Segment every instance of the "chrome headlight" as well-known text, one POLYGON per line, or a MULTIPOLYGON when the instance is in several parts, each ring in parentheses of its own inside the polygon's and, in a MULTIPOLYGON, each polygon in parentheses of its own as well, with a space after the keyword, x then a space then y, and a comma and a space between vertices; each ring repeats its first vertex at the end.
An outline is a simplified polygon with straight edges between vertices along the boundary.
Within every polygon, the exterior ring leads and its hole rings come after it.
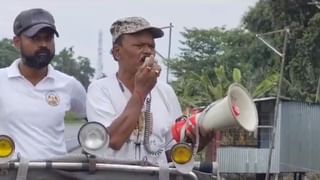
POLYGON ((104 156, 108 147, 109 143, 109 136, 106 129, 101 123, 95 122, 88 122, 81 127, 78 134, 78 139, 79 143, 85 152, 86 152, 93 155, 100 156, 104 156))

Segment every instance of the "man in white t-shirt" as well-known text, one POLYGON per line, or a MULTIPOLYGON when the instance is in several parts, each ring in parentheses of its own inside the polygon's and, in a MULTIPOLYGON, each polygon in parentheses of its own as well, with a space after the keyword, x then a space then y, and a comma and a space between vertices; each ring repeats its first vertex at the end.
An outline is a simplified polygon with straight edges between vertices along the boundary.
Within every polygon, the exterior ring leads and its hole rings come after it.
POLYGON ((85 117, 85 109, 86 93, 84 88, 79 81, 72 77, 56 70, 49 64, 54 57, 55 51, 54 35, 59 36, 55 26, 54 18, 49 12, 43 9, 30 9, 21 12, 16 18, 14 22, 14 45, 20 50, 21 58, 17 59, 7 68, 0 69, 0 85, 1 89, 0 98, 0 134, 5 134, 11 136, 15 143, 15 152, 20 154, 23 157, 31 160, 48 159, 67 154, 66 146, 64 136, 64 118, 67 110, 73 111, 81 117, 85 117))
POLYGON ((166 151, 170 149, 175 142, 172 140, 171 131, 171 126, 176 118, 182 115, 179 103, 173 90, 168 84, 157 81, 161 70, 155 59, 155 43, 153 39, 163 37, 163 31, 159 28, 151 26, 144 18, 138 17, 128 17, 115 21, 110 28, 113 40, 112 54, 119 66, 117 73, 93 82, 88 88, 87 101, 87 115, 89 121, 96 121, 101 123, 107 128, 110 135, 110 139, 109 148, 107 153, 110 158, 114 158, 118 160, 147 160, 153 163, 157 163, 162 160, 166 161, 166 151))

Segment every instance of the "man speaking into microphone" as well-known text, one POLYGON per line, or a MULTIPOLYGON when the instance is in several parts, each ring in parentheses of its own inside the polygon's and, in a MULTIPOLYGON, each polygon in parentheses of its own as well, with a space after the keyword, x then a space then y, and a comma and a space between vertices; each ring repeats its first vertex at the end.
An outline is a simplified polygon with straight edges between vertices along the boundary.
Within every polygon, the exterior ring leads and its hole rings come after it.
POLYGON ((141 160, 146 159, 153 163, 157 163, 159 159, 166 160, 166 156, 165 151, 169 149, 174 143, 171 136, 170 127, 175 119, 182 114, 178 100, 172 88, 168 85, 157 80, 162 71, 155 58, 155 43, 154 39, 162 37, 164 34, 161 29, 150 25, 148 21, 141 17, 126 17, 115 21, 111 26, 110 30, 112 37, 112 48, 111 52, 114 58, 118 63, 118 69, 116 73, 110 76, 97 80, 88 87, 87 102, 88 121, 97 121, 103 124, 108 130, 110 137, 109 149, 108 155, 112 158, 120 160, 141 160), (146 129, 149 129, 149 145, 144 143, 146 129), (149 127, 145 127, 145 120, 151 121, 149 127), (149 111, 149 115, 145 116, 147 111, 149 111))
POLYGON ((109 158, 120 160, 130 160, 137 161, 146 160, 152 163, 157 164, 162 161, 167 161, 166 155, 176 142, 172 139, 171 127, 176 119, 182 115, 179 102, 174 91, 168 84, 158 81, 161 70, 160 66, 155 58, 155 39, 163 37, 164 33, 159 27, 151 26, 149 22, 141 17, 126 17, 115 21, 111 26, 110 30, 112 37, 112 48, 111 52, 114 58, 118 63, 118 69, 116 73, 107 77, 93 82, 88 88, 87 101, 87 113, 89 121, 96 121, 102 123, 107 129, 110 137, 109 148, 107 153, 109 158))

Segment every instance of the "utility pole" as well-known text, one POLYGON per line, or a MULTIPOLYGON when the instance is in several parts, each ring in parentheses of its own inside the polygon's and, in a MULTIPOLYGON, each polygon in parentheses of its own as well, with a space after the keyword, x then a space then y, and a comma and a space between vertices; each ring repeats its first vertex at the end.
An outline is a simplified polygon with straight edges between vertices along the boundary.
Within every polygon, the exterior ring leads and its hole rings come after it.
POLYGON ((285 62, 287 45, 289 31, 288 27, 280 30, 269 32, 262 34, 257 34, 256 37, 260 40, 279 56, 281 57, 281 61, 280 76, 278 84, 278 88, 277 92, 276 101, 274 112, 274 121, 273 126, 271 139, 269 147, 269 151, 267 169, 265 180, 269 180, 269 176, 271 168, 272 156, 272 154, 274 146, 275 137, 277 130, 278 119, 279 109, 280 96, 281 94, 282 82, 284 71, 285 62), (282 52, 280 52, 266 41, 262 36, 274 34, 276 33, 285 33, 285 35, 283 43, 283 47, 282 52))
POLYGON ((156 54, 164 60, 167 61, 167 67, 166 82, 169 83, 169 78, 170 72, 169 65, 170 67, 169 63, 171 56, 170 58, 171 54, 171 42, 172 30, 173 26, 171 22, 169 25, 170 26, 161 27, 161 29, 169 29, 169 38, 168 51, 167 58, 161 54, 157 51, 156 50, 156 54))
POLYGON ((104 73, 103 72, 103 34, 102 30, 100 30, 98 36, 98 57, 97 62, 96 75, 96 79, 98 79, 102 77, 103 77, 104 73))
POLYGON ((171 58, 171 44, 172 28, 173 27, 172 23, 170 23, 169 28, 169 40, 168 49, 167 64, 167 69, 166 82, 169 83, 170 68, 168 67, 170 66, 169 63, 169 62, 171 58))

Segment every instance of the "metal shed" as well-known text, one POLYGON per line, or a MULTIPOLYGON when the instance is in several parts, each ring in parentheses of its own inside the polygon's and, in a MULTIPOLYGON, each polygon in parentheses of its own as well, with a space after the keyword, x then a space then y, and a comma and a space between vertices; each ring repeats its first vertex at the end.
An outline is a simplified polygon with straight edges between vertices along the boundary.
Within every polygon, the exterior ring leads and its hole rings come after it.
MULTIPOLYGON (((288 172, 307 172, 320 170, 320 158, 319 154, 320 150, 320 104, 314 104, 305 102, 301 102, 284 99, 280 100, 278 115, 278 122, 273 151, 272 156, 272 161, 270 173, 276 174, 288 172)), ((257 107, 259 119, 259 125, 256 134, 257 142, 255 146, 245 147, 219 147, 217 151, 217 160, 219 164, 219 169, 220 173, 266 173, 267 171, 269 148, 274 120, 274 111, 276 99, 273 97, 268 98, 256 99, 255 102, 257 107)))

